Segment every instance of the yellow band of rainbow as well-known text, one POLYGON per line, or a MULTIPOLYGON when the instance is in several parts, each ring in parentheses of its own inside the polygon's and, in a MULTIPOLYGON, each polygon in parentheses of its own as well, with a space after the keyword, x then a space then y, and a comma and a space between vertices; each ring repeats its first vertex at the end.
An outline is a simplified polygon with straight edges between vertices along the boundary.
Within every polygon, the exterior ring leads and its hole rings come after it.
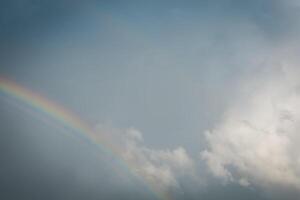
MULTIPOLYGON (((128 169, 127 171, 134 175, 138 177, 130 163, 123 160, 120 156, 118 150, 111 145, 105 142, 104 138, 103 138, 92 129, 90 125, 84 121, 77 115, 69 110, 58 104, 37 93, 32 91, 10 79, 0 76, 0 91, 16 99, 20 102, 29 106, 41 112, 57 121, 62 125, 71 129, 84 136, 85 140, 92 144, 97 146, 100 150, 113 156, 118 158, 118 163, 128 169)), ((166 198, 166 194, 159 194, 154 191, 152 187, 140 178, 140 179, 155 196, 156 198, 161 199, 170 199, 166 198)), ((78 138, 83 139, 84 138, 78 138)))

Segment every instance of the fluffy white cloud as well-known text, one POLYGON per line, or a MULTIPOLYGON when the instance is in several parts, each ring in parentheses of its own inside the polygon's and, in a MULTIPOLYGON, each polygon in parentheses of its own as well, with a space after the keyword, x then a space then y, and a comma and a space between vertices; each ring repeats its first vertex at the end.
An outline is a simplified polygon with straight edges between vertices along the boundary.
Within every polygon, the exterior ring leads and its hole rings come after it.
POLYGON ((214 129, 205 133, 205 136, 208 143, 207 149, 201 152, 201 156, 205 161, 212 174, 226 181, 232 181, 244 186, 254 185, 265 188, 284 187, 300 190, 300 137, 299 133, 300 129, 300 74, 298 68, 291 66, 282 66, 274 70, 269 70, 262 79, 257 77, 241 89, 239 98, 233 104, 224 115, 221 121, 216 125, 214 129))
POLYGON ((172 150, 167 149, 161 150, 153 149, 146 146, 143 142, 143 137, 141 132, 133 128, 123 130, 115 129, 99 126, 98 129, 99 134, 102 134, 102 138, 105 138, 115 151, 116 150, 124 161, 129 164, 134 173, 145 180, 153 189, 162 194, 165 194, 172 190, 180 190, 180 185, 178 179, 185 176, 194 175, 194 163, 183 147, 178 147, 172 150))

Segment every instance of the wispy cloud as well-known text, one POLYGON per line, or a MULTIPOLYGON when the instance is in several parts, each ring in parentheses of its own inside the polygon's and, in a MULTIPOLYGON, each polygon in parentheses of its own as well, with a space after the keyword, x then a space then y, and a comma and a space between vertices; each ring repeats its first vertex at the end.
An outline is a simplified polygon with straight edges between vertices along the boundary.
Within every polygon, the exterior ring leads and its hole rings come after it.
POLYGON ((130 168, 140 177, 156 191, 162 194, 166 194, 170 191, 181 191, 179 179, 182 177, 187 176, 193 177, 195 171, 195 165, 193 160, 184 148, 180 146, 174 149, 157 149, 146 146, 143 141, 143 137, 141 132, 134 128, 124 129, 117 129, 99 125, 97 129, 99 134, 104 134, 111 145, 117 148, 120 153, 121 158, 127 163, 129 163, 130 168))

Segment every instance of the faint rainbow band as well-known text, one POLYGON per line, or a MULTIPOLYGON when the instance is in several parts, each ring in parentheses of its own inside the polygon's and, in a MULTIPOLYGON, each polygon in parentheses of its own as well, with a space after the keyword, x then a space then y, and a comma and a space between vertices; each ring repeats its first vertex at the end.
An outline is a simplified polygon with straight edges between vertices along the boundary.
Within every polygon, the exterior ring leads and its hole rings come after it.
MULTIPOLYGON (((95 145, 98 149, 107 154, 117 158, 119 164, 127 170, 130 173, 136 177, 139 177, 137 173, 135 172, 134 167, 130 162, 124 160, 120 155, 120 153, 117 148, 110 144, 106 142, 104 138, 101 138, 101 134, 96 134, 96 132, 89 124, 84 121, 77 115, 56 102, 50 100, 38 93, 32 91, 14 81, 6 77, 0 76, 0 90, 1 92, 14 98, 19 102, 25 104, 36 111, 42 112, 42 114, 50 117, 64 126, 72 130, 71 132, 75 132, 80 134, 82 136, 75 135, 77 138, 89 144, 95 145)), ((138 179, 154 194, 157 199, 170 200, 170 194, 157 192, 152 186, 144 181, 142 177, 138 179)))

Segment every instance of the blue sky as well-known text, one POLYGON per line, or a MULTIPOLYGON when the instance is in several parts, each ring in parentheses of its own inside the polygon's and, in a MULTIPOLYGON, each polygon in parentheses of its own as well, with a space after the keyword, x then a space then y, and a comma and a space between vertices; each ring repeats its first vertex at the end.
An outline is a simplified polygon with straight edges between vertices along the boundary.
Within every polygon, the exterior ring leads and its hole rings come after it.
POLYGON ((13 1, 0 2, 0 74, 14 80, 23 86, 39 93, 73 111, 90 124, 99 134, 107 137, 110 144, 118 146, 119 157, 132 164, 132 169, 139 177, 133 177, 121 169, 117 176, 111 168, 116 165, 104 152, 96 153, 93 148, 68 139, 56 125, 48 125, 18 108, 14 100, 2 94, 0 99, 1 113, 1 135, 6 166, 0 173, 5 177, 1 184, 5 186, 3 193, 7 199, 19 199, 11 193, 21 193, 24 198, 73 199, 75 195, 80 199, 118 199, 122 198, 135 199, 155 199, 154 195, 144 186, 140 186, 140 181, 153 188, 155 194, 168 194, 174 199, 220 199, 226 197, 232 199, 296 199, 300 186, 300 181, 297 148, 299 140, 297 136, 298 124, 299 72, 298 68, 299 2, 292 0, 263 0, 245 1, 239 0, 201 1, 49 1, 13 1), (34 171, 38 170, 42 184, 38 184, 34 171), (69 186, 54 187, 58 183, 69 186))

